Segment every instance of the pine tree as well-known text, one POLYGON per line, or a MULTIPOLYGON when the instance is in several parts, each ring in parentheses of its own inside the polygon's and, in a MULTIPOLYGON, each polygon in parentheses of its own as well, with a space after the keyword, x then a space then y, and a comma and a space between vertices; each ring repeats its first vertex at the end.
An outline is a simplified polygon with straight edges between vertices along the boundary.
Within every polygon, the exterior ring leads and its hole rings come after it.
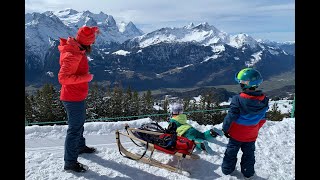
MULTIPOLYGON (((195 117, 194 121, 196 121, 200 124, 203 124, 206 119, 205 114, 202 112, 197 112, 195 113, 194 114, 194 119, 195 117)), ((200 110, 204 110, 206 107, 206 100, 205 95, 202 94, 200 98, 200 106, 196 109, 200 110)))
POLYGON ((106 92, 102 93, 101 110, 99 114, 99 118, 102 118, 111 117, 111 107, 112 109, 111 102, 111 90, 110 86, 106 86, 108 87, 104 90, 106 92))
POLYGON ((210 91, 206 94, 205 98, 206 108, 204 108, 208 110, 212 109, 212 105, 213 95, 211 91, 210 91))
MULTIPOLYGON (((212 108, 212 95, 209 91, 208 93, 203 95, 203 100, 202 98, 203 104, 202 106, 204 110, 211 110, 212 108)), ((212 122, 213 113, 208 112, 204 112, 203 115, 201 124, 205 124, 205 125, 209 123, 211 120, 212 122)))
POLYGON ((152 114, 153 112, 153 100, 152 95, 150 90, 147 91, 147 92, 143 94, 143 103, 144 103, 143 105, 144 109, 143 107, 144 112, 142 113, 147 114, 152 114))
POLYGON ((58 90, 57 92, 54 88, 53 97, 53 108, 52 110, 56 117, 56 121, 66 121, 67 119, 67 114, 65 109, 63 105, 61 100, 60 99, 60 94, 58 90))
POLYGON ((97 82, 94 82, 90 88, 89 91, 86 103, 87 113, 87 118, 90 119, 95 119, 99 117, 99 113, 101 114, 103 114, 99 112, 101 111, 102 97, 100 90, 100 88, 97 82))
POLYGON ((202 109, 205 109, 206 107, 206 96, 202 94, 200 98, 200 107, 198 108, 202 109))
POLYGON ((25 119, 27 122, 28 123, 32 121, 33 115, 32 117, 33 113, 32 104, 30 98, 28 97, 30 97, 26 92, 25 95, 25 119))
POLYGON ((214 107, 216 107, 212 110, 216 110, 212 112, 207 114, 206 119, 207 120, 203 123, 206 125, 209 124, 216 125, 214 124, 219 124, 223 122, 225 115, 226 117, 226 112, 224 111, 219 110, 222 108, 218 102, 215 102, 214 107))
POLYGON ((39 91, 41 90, 36 90, 38 91, 34 94, 36 95, 32 95, 32 93, 29 97, 32 109, 32 116, 31 116, 32 118, 30 120, 31 123, 38 122, 39 122, 40 117, 39 106, 38 102, 37 101, 37 97, 39 93, 40 95, 39 91))
POLYGON ((271 108, 271 110, 267 112, 266 116, 268 117, 266 118, 272 121, 282 121, 285 116, 285 115, 282 114, 278 107, 277 103, 274 103, 271 108))
POLYGON ((141 104, 139 96, 137 91, 134 91, 132 101, 132 115, 136 116, 140 115, 141 111, 140 110, 141 104))
MULTIPOLYGON (((188 112, 189 111, 197 110, 196 103, 194 100, 190 100, 188 112)), ((190 113, 188 116, 189 119, 193 120, 197 119, 197 114, 195 113, 190 113)))
POLYGON ((118 117, 123 116, 123 100, 124 102, 123 97, 123 92, 121 87, 116 86, 113 90, 113 94, 111 98, 111 102, 112 112, 111 116, 114 117, 118 117))
POLYGON ((165 98, 163 105, 163 107, 164 113, 168 113, 168 110, 169 102, 167 98, 165 98))
POLYGON ((55 93, 54 88, 52 84, 45 84, 40 91, 37 91, 36 102, 37 100, 39 116, 37 119, 38 121, 43 122, 52 122, 57 120, 56 116, 53 112, 54 106, 54 97, 55 93))
POLYGON ((132 91, 130 86, 129 86, 126 91, 126 93, 124 97, 124 116, 130 116, 132 115, 133 107, 132 108, 133 104, 132 106, 133 96, 132 91))
POLYGON ((184 98, 183 101, 183 105, 185 113, 186 112, 190 110, 191 109, 190 106, 190 98, 184 98))

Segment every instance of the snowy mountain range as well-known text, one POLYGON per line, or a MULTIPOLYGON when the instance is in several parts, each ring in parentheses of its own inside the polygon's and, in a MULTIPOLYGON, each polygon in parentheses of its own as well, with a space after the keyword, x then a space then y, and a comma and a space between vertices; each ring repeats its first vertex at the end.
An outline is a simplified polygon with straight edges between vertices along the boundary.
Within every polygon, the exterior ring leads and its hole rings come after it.
POLYGON ((266 40, 256 40, 247 34, 230 35, 205 22, 197 25, 191 23, 187 26, 170 28, 166 27, 145 34, 131 22, 127 23, 123 22, 117 23, 112 16, 104 13, 94 14, 89 11, 79 12, 72 9, 66 9, 55 12, 25 14, 25 29, 26 37, 25 41, 26 57, 25 61, 26 67, 26 84, 47 83, 57 83, 57 78, 59 53, 57 47, 59 43, 59 37, 75 36, 78 28, 84 25, 98 26, 101 31, 94 46, 93 52, 90 56, 91 72, 95 74, 95 80, 103 83, 112 84, 120 82, 125 86, 129 85, 138 89, 169 87, 184 87, 225 84, 233 83, 234 72, 244 67, 257 67, 267 78, 285 72, 294 70, 295 65, 294 43, 277 43, 266 40))
POLYGON ((174 42, 196 42, 206 46, 213 46, 217 44, 227 44, 233 47, 239 48, 244 45, 248 45, 254 49, 258 44, 258 42, 248 35, 246 34, 229 35, 225 32, 223 32, 205 22, 198 24, 196 27, 192 22, 187 26, 180 28, 163 28, 141 36, 133 38, 131 41, 138 42, 141 48, 160 43, 161 42, 171 43, 174 42))
POLYGON ((65 38, 69 36, 75 36, 78 29, 84 25, 91 26, 99 26, 100 30, 100 33, 95 43, 100 44, 114 42, 122 43, 126 40, 142 34, 144 33, 136 27, 132 22, 126 23, 122 22, 118 25, 112 16, 101 12, 98 14, 91 13, 90 11, 79 12, 75 10, 69 8, 64 10, 55 12, 49 11, 42 13, 27 13, 25 16, 25 41, 26 51, 38 56, 40 61, 43 62, 46 54, 49 48, 53 45, 52 42, 59 39, 59 37, 65 38))
POLYGON ((295 55, 295 41, 278 42, 269 40, 264 40, 258 39, 257 41, 260 43, 266 44, 267 45, 276 47, 282 49, 288 53, 291 54, 295 55))

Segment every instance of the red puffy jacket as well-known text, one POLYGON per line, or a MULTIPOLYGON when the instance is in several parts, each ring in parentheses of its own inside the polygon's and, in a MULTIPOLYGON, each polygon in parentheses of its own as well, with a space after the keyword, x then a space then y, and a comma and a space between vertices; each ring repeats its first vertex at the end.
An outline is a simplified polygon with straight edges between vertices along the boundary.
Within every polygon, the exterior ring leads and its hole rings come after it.
POLYGON ((59 82, 62 86, 61 87, 60 96, 60 100, 65 101, 83 101, 87 97, 89 88, 88 82, 92 80, 92 76, 89 72, 88 60, 84 50, 80 50, 80 43, 76 42, 74 38, 68 36, 68 39, 60 38, 60 44, 58 48, 60 52, 60 69, 58 74, 58 78, 59 82))

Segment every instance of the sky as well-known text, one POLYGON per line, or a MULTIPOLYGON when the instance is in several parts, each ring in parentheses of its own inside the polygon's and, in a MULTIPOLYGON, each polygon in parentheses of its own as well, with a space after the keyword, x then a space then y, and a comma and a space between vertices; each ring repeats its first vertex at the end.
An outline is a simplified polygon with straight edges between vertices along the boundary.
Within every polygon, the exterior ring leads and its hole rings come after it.
MULTIPOLYGON (((201 159, 195 160, 182 160, 182 168, 191 174, 188 176, 183 175, 152 166, 123 157, 119 152, 115 139, 115 131, 118 130, 123 133, 126 133, 123 125, 127 122, 130 127, 139 128, 142 124, 153 121, 149 118, 145 118, 131 121, 107 122, 87 122, 84 126, 84 136, 88 145, 96 148, 97 152, 93 154, 83 154, 79 156, 78 161, 88 166, 89 170, 84 173, 73 173, 64 171, 63 168, 64 141, 68 125, 39 126, 35 125, 25 127, 25 179, 29 180, 42 179, 51 180, 55 179, 64 180, 83 180, 92 179, 96 180, 117 179, 125 180, 129 179, 138 180, 142 179, 163 180, 186 180, 190 179, 195 180, 207 180, 211 179, 224 180, 232 180, 243 179, 240 169, 240 162, 242 151, 238 152, 238 160, 235 171, 229 175, 224 175, 221 171, 221 165, 228 140, 225 136, 218 136, 213 143, 208 144, 215 152, 209 155, 196 150, 192 153, 199 155, 201 159)), ((258 138, 256 142, 256 149, 255 153, 256 159, 255 167, 256 175, 254 179, 259 180, 295 180, 295 118, 285 118, 281 121, 271 121, 267 120, 263 127, 260 129, 258 138)), ((177 160, 174 156, 163 153, 160 151, 155 151, 152 157, 165 164, 176 165, 177 160)), ((121 144, 129 151, 142 153, 144 149, 133 144, 130 139, 120 136, 121 144)), ((196 121, 188 120, 188 123, 197 129, 203 132, 214 127, 220 129, 222 128, 222 124, 210 125, 199 125, 196 121)), ((282 102, 274 101, 269 104, 270 109, 274 102, 278 104, 281 112, 288 112, 293 107, 288 101, 280 101, 282 102)), ((167 128, 167 122, 160 122, 161 127, 167 128)))
POLYGON ((25 0, 25 13, 51 11, 55 11, 70 8, 80 11, 88 10, 94 13, 98 13, 102 12, 113 16, 117 22, 123 21, 126 22, 132 21, 137 27, 146 33, 165 27, 182 27, 191 23, 198 24, 203 22, 207 22, 220 30, 232 35, 240 33, 245 33, 257 39, 266 39, 280 42, 291 41, 295 41, 295 0, 261 0, 257 1, 239 0, 200 0, 196 1, 190 0, 163 0, 159 1, 141 0, 89 0, 25 0))

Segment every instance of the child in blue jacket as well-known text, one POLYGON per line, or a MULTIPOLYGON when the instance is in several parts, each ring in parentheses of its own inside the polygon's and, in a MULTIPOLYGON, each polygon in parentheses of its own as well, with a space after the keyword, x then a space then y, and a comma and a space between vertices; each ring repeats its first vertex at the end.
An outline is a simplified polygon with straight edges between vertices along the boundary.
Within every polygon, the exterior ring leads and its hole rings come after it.
POLYGON ((240 85, 242 91, 240 94, 233 96, 228 113, 224 119, 222 128, 225 135, 229 140, 224 156, 222 164, 222 171, 226 176, 235 170, 237 159, 237 154, 240 148, 243 153, 241 159, 241 171, 245 178, 250 178, 254 176, 255 172, 254 168, 255 160, 255 142, 258 136, 259 130, 266 121, 265 116, 269 107, 268 103, 269 99, 262 91, 256 89, 263 81, 260 72, 252 68, 244 68, 236 74, 235 79, 240 85))

